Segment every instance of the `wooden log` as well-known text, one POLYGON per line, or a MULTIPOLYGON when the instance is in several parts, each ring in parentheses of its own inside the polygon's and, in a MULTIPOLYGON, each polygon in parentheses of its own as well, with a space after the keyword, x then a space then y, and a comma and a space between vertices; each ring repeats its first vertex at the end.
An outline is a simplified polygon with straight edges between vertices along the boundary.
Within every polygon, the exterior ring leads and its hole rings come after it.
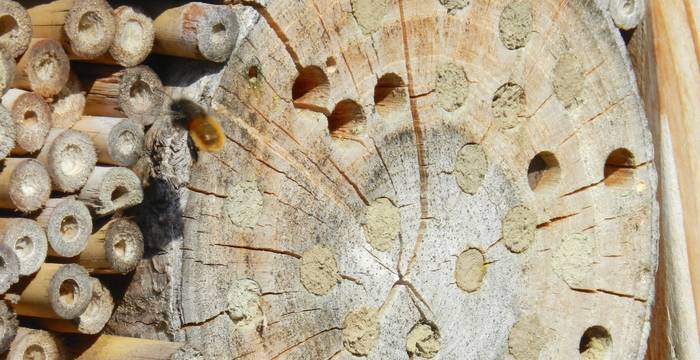
POLYGON ((215 5, 194 2, 175 8, 169 9, 160 14, 154 21, 155 33, 155 43, 152 51, 160 54, 198 59, 203 59, 215 62, 225 62, 229 57, 235 45, 238 35, 238 24, 235 14, 229 6, 215 5))
POLYGON ((51 182, 49 174, 42 164, 34 159, 12 158, 6 158, 3 163, 3 167, 0 173, 0 208, 7 209, 15 209, 19 211, 27 213, 35 211, 42 208, 49 198, 51 191, 51 182))
POLYGON ((38 271, 41 265, 45 260, 48 249, 46 234, 36 221, 30 219, 18 218, 0 218, 0 242, 8 246, 13 249, 17 256, 19 261, 19 276, 28 276, 38 271))
POLYGON ((74 192, 80 189, 87 181, 97 162, 97 156, 94 144, 88 135, 80 131, 69 129, 55 129, 50 130, 46 140, 45 144, 36 159, 45 165, 51 178, 54 190, 65 192, 74 192))
POLYGON ((19 89, 12 89, 2 96, 2 105, 6 107, 10 112, 16 125, 16 130, 15 147, 12 151, 13 155, 23 155, 39 151, 43 145, 52 123, 50 107, 44 99, 38 94, 19 89))
POLYGON ((134 270, 143 256, 144 248, 144 242, 143 235, 139 227, 133 220, 126 218, 117 218, 111 220, 105 224, 89 238, 87 247, 78 257, 75 262, 86 268, 90 273, 107 274, 125 274, 134 270))
POLYGON ((86 248, 88 239, 92 231, 92 219, 86 206, 81 202, 76 200, 72 197, 56 198, 48 200, 45 208, 37 218, 37 222, 44 228, 50 246, 48 254, 52 256, 67 257, 73 257, 78 255, 86 248))
POLYGON ((83 132, 89 135, 96 147, 98 159, 98 163, 110 165, 123 166, 128 167, 134 165, 142 153, 144 136, 142 125, 129 119, 123 118, 84 116, 72 128, 83 132))
POLYGON ((4 360, 27 360, 31 359, 52 360, 63 360, 67 359, 65 349, 61 339, 58 336, 46 331, 27 328, 23 327, 19 327, 15 341, 11 344, 9 352, 5 356, 4 360))
POLYGON ((12 307, 8 305, 6 301, 0 300, 0 354, 2 354, 8 350, 12 342, 16 336, 19 324, 15 313, 12 307))
POLYGON ((85 95, 80 81, 73 71, 71 72, 68 81, 61 91, 54 97, 51 104, 52 114, 52 126, 56 128, 68 128, 72 127, 74 123, 78 121, 82 115, 85 105, 85 95))
POLYGON ((42 328, 63 333, 78 333, 92 335, 99 333, 104 327, 111 315, 114 308, 114 300, 109 290, 99 279, 91 278, 92 288, 92 293, 90 301, 84 312, 74 319, 70 320, 56 320, 54 319, 39 321, 42 328))
POLYGON ((140 204, 143 200, 143 191, 140 180, 133 171, 127 168, 119 167, 106 167, 98 166, 94 170, 87 182, 79 194, 78 198, 82 201, 98 216, 105 216, 134 206, 140 204))
POLYGON ((23 54, 27 49, 32 36, 32 25, 30 17, 24 7, 15 1, 9 0, 1 0, 0 5, 0 48, 3 48, 12 58, 16 58, 23 54))
POLYGON ((10 87, 14 80, 16 69, 16 64, 14 59, 9 56, 6 52, 0 52, 0 94, 4 94, 10 87))
POLYGON ((58 93, 63 87, 68 79, 70 68, 70 63, 67 55, 59 42, 51 39, 35 38, 31 40, 29 47, 26 52, 22 55, 17 63, 15 76, 12 86, 33 91, 44 97, 50 97, 58 93))
POLYGON ((116 22, 111 8, 105 0, 57 0, 31 7, 28 11, 31 18, 35 37, 41 37, 53 39, 62 42, 72 58, 91 59, 100 56, 108 50, 114 38, 116 22))
POLYGON ((10 154, 12 150, 15 146, 16 128, 16 124, 13 118, 11 113, 5 107, 0 104, 0 161, 6 157, 10 154))
POLYGON ((19 280, 19 271, 20 265, 18 257, 12 248, 6 244, 0 242, 0 294, 4 294, 9 288, 19 280))
POLYGON ((176 356, 183 346, 182 343, 126 337, 107 335, 100 335, 96 340, 75 345, 72 353, 76 360, 90 360, 94 359, 105 360, 138 359, 144 358, 156 360, 180 360, 176 356))
POLYGON ((14 307, 18 315, 52 319, 74 319, 84 312, 90 302, 92 295, 92 285, 91 278, 85 269, 75 264, 62 264, 44 263, 41 268, 34 277, 28 280, 21 290, 19 302, 14 307))
POLYGON ((120 117, 127 117, 148 126, 163 114, 164 94, 163 86, 157 74, 145 65, 124 69, 109 66, 81 65, 75 67, 84 78, 89 79, 85 82, 87 94, 86 98, 85 115, 120 117))
POLYGON ((153 20, 139 10, 130 6, 123 5, 118 7, 114 11, 114 15, 116 19, 116 30, 114 39, 107 53, 93 60, 95 62, 110 64, 117 64, 126 67, 132 67, 140 64, 147 58, 153 47, 155 36, 153 24, 153 20))

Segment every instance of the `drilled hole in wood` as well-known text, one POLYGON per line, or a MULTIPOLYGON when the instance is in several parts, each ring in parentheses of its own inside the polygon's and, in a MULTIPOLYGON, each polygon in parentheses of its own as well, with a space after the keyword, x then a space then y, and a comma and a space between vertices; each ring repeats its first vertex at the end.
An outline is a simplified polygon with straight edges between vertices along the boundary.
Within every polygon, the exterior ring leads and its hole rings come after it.
POLYGON ((33 344, 26 348, 22 356, 22 360, 46 360, 48 359, 44 348, 37 344, 33 344))
POLYGON ((118 186, 112 191, 111 196, 111 201, 114 202, 118 201, 121 197, 129 193, 128 189, 122 186, 118 186))
POLYGON ((77 219, 73 216, 70 215, 63 218, 61 222, 60 228, 60 232, 62 240, 66 242, 71 242, 75 240, 79 231, 79 225, 77 219))
POLYGON ((335 139, 357 138, 364 130, 365 124, 365 116, 359 104, 352 100, 343 100, 337 104, 333 111, 328 118, 328 126, 331 137, 335 139))
POLYGON ((579 350, 582 360, 610 360, 611 358, 612 339, 608 330, 601 326, 594 326, 587 329, 582 336, 579 345, 579 350))
POLYGON ((71 279, 67 279, 62 282, 59 288, 59 298, 62 303, 67 306, 70 306, 75 303, 76 299, 79 298, 79 289, 78 285, 75 281, 71 279))
POLYGON ((258 81, 259 71, 258 67, 256 66, 251 66, 248 68, 247 77, 249 82, 251 83, 255 83, 258 81))
POLYGON ((407 101, 407 95, 404 81, 397 74, 389 73, 382 76, 378 81, 375 87, 374 96, 375 105, 378 113, 384 117, 401 110, 407 101))
POLYGON ((0 17, 0 37, 10 34, 10 35, 14 32, 18 31, 18 24, 17 22, 12 16, 8 15, 3 15, 1 16, 0 17))
POLYGON ((606 160, 604 168, 604 183, 608 186, 621 186, 631 184, 634 178, 635 166, 634 156, 628 149, 620 148, 611 152, 606 160))
POLYGON ((296 108, 326 108, 329 96, 329 82, 327 76, 319 67, 313 66, 309 66, 302 69, 294 83, 292 89, 292 97, 296 108))
POLYGON ((548 151, 544 151, 537 154, 530 162, 528 169, 528 183, 531 189, 536 192, 546 192, 555 188, 559 182, 561 174, 559 163, 554 154, 548 151))
POLYGON ((29 256, 33 252, 34 248, 34 242, 30 236, 25 236, 18 239, 15 243, 15 251, 19 258, 25 258, 29 256))
POLYGON ((325 63, 326 67, 326 72, 330 74, 332 74, 336 72, 337 68, 337 63, 335 58, 331 56, 327 58, 325 63))

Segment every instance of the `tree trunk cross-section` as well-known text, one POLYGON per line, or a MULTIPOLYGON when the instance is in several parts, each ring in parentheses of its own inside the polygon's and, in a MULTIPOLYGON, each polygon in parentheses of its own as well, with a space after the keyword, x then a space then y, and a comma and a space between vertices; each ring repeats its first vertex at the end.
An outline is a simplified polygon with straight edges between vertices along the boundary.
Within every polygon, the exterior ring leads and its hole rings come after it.
POLYGON ((641 359, 645 351, 657 258, 658 214, 652 144, 635 82, 619 33, 596 1, 406 0, 277 1, 234 4, 242 34, 228 64, 221 69, 182 68, 185 78, 198 70, 207 76, 183 82, 181 92, 209 100, 226 133, 226 147, 219 153, 201 153, 192 161, 180 134, 157 123, 149 134, 153 163, 145 198, 148 227, 143 233, 149 248, 108 328, 116 334, 186 341, 208 359, 342 359, 364 356, 371 359, 435 358, 457 359, 641 359))

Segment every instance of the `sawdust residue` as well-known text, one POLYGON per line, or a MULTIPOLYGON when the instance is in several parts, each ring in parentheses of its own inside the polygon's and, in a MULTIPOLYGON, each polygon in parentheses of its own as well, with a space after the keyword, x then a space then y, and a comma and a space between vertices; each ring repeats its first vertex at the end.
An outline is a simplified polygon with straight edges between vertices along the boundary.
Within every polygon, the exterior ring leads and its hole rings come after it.
POLYGON ((592 270, 593 262, 594 245, 592 239, 583 234, 571 234, 564 237, 561 243, 553 255, 552 264, 555 273, 572 288, 584 288, 584 282, 592 270))
POLYGON ((553 84, 554 92, 559 100, 567 109, 577 105, 581 102, 580 96, 583 90, 585 78, 585 74, 578 58, 573 53, 564 53, 557 62, 554 69, 554 77, 553 84))
POLYGON ((463 8, 469 4, 469 1, 465 0, 439 0, 441 4, 447 8, 448 12, 458 10, 463 8))
POLYGON ((247 228, 254 228, 256 225, 262 212, 263 204, 263 198, 262 194, 259 190, 256 183, 252 181, 248 181, 229 186, 228 196, 225 202, 224 207, 231 222, 238 227, 247 228))
POLYGON ((338 271, 338 267, 333 253, 327 248, 317 245, 302 254, 300 269, 300 277, 302 285, 310 292, 319 296, 327 294, 336 284, 341 278, 338 271))
POLYGON ((476 193, 481 186, 488 170, 488 161, 485 153, 479 144, 467 144, 460 149, 458 153, 454 168, 454 175, 459 186, 463 192, 472 195, 476 193))
POLYGON ((521 48, 525 46, 532 31, 532 26, 533 20, 531 6, 529 1, 517 1, 508 5, 502 12, 499 23, 499 29, 501 41, 507 49, 513 50, 521 48))
POLYGON ((452 112, 464 105, 468 94, 469 85, 467 75, 462 67, 452 63, 443 63, 437 67, 436 82, 435 88, 440 106, 448 112, 452 112))
POLYGON ((525 360, 538 359, 541 351, 546 343, 546 330, 541 323, 537 316, 532 315, 521 318, 511 329, 508 341, 508 348, 511 355, 517 360, 525 360))
POLYGON ((461 289, 467 292, 473 292, 479 289, 485 275, 487 267, 483 253, 479 249, 469 248, 460 254, 457 258, 454 275, 455 277, 457 286, 461 289))
POLYGON ((386 14, 388 9, 388 0, 351 0, 352 7, 354 16, 362 29, 364 34, 370 34, 381 27, 383 18, 386 14))
POLYGON ((502 237, 505 245, 512 253, 521 253, 529 248, 535 237, 535 232, 537 224, 536 214, 531 210, 523 205, 516 205, 508 211, 502 222, 502 237))
POLYGON ((261 289, 257 282, 251 279, 244 278, 237 280, 231 284, 227 296, 228 305, 227 312, 228 316, 233 322, 236 329, 241 329, 252 328, 257 329, 265 324, 265 317, 263 314, 261 306, 261 289))
POLYGON ((520 118, 523 114, 525 110, 526 98, 524 89, 520 85, 510 82, 503 85, 496 91, 492 100, 492 113, 500 129, 506 129, 504 130, 515 128, 520 122, 520 118))
POLYGON ((392 248, 398 237, 400 230, 400 214, 398 209, 388 198, 379 198, 371 203, 367 209, 367 222, 365 226, 365 230, 369 244, 375 249, 379 251, 387 251, 392 248))
POLYGON ((364 306, 350 312, 344 319, 342 332, 343 344, 346 350, 357 356, 364 356, 369 354, 376 344, 380 334, 380 326, 377 317, 376 309, 364 306))
POLYGON ((436 327, 427 323, 422 322, 415 325, 410 331, 407 336, 406 343, 406 349, 409 355, 416 355, 419 357, 429 359, 434 357, 438 352, 440 348, 440 336, 436 327))

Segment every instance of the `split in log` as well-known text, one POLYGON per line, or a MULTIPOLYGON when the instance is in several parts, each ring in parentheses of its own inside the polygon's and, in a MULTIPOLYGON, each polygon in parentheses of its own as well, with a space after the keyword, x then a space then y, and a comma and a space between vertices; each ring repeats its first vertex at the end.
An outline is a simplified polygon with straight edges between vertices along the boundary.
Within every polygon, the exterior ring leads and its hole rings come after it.
POLYGON ((92 231, 92 220, 88 208, 81 202, 76 200, 72 197, 51 199, 46 203, 46 207, 37 218, 37 222, 43 227, 46 232, 47 239, 50 246, 48 253, 51 256, 66 257, 73 257, 78 255, 86 248, 89 237, 92 231))
POLYGON ((144 241, 143 236, 139 227, 133 220, 126 218, 117 218, 109 221, 93 234, 89 238, 87 247, 75 260, 75 262, 86 268, 90 273, 107 274, 125 274, 134 270, 143 256, 144 248, 144 241))
POLYGON ((164 91, 163 86, 157 74, 148 67, 143 65, 125 69, 105 65, 85 64, 76 64, 76 71, 89 80, 84 82, 87 92, 86 98, 85 115, 121 117, 126 117, 146 125, 152 124, 156 118, 162 116, 162 109, 164 102, 164 91))
POLYGON ((37 272, 47 256, 48 246, 46 235, 44 231, 35 220, 20 218, 0 218, 0 243, 3 243, 13 249, 19 260, 19 276, 27 276, 37 272))
POLYGON ((0 294, 4 294, 9 288, 19 280, 19 273, 20 265, 19 260, 13 249, 6 244, 0 242, 0 294))
POLYGON ((92 295, 92 279, 84 268, 75 264, 62 264, 44 263, 41 268, 33 278, 24 279, 20 282, 21 290, 19 302, 14 307, 18 315, 52 319, 73 319, 81 315, 89 305, 92 295))
POLYGON ((9 349, 10 345, 16 336, 19 324, 15 313, 12 307, 8 305, 6 301, 0 300, 0 354, 4 353, 9 349))
POLYGON ((141 125, 129 119, 123 118, 102 117, 92 116, 83 116, 72 128, 83 132, 89 135, 96 147, 98 159, 98 163, 110 165, 123 166, 128 167, 134 165, 142 153, 144 140, 144 133, 141 125))
POLYGON ((153 47, 155 35, 153 24, 153 20, 137 9, 126 5, 118 6, 114 11, 114 15, 116 19, 116 30, 114 39, 108 53, 92 60, 99 63, 116 64, 126 67, 133 67, 143 62, 150 53, 153 47))
POLYGON ((5 107, 0 104, 0 161, 6 157, 10 154, 12 150, 15 146, 15 140, 17 127, 11 113, 5 107))
POLYGON ((59 42, 51 39, 32 39, 28 49, 22 56, 17 63, 15 76, 12 86, 33 91, 44 97, 50 97, 58 93, 63 87, 68 80, 70 68, 70 63, 67 55, 59 42))
POLYGON ((97 161, 97 156, 94 144, 88 135, 80 131, 69 129, 59 129, 53 128, 48 134, 45 145, 37 157, 37 159, 45 165, 51 178, 54 190, 65 192, 74 192, 80 189, 86 182, 91 173, 94 169, 97 161))
POLYGON ((160 54, 207 60, 220 63, 228 60, 237 40, 239 29, 235 14, 229 6, 200 3, 193 2, 176 8, 169 9, 160 14, 154 21, 155 33, 155 42, 153 51, 160 54))
POLYGON ((32 36, 32 25, 31 20, 25 8, 15 1, 9 0, 0 0, 0 48, 4 49, 12 58, 16 58, 23 54, 27 49, 32 36))
POLYGON ((6 52, 0 52, 0 94, 4 94, 10 87, 14 80, 16 69, 16 64, 14 59, 10 57, 6 52))
POLYGON ((68 81, 63 88, 53 99, 51 104, 52 114, 52 126, 56 128, 71 128, 75 122, 79 121, 83 113, 85 105, 85 94, 82 90, 81 82, 73 71, 71 72, 68 81))
POLYGON ((72 58, 85 59, 90 59, 100 56, 108 50, 114 38, 116 21, 111 8, 105 0, 57 0, 32 7, 28 11, 32 21, 34 36, 53 39, 62 42, 72 58))
POLYGON ((17 335, 14 342, 11 343, 10 349, 4 360, 26 360, 30 359, 63 360, 67 359, 65 349, 61 339, 57 336, 51 333, 46 331, 20 327, 17 332, 17 335))
POLYGON ((74 319, 70 320, 61 320, 49 319, 38 321, 42 328, 53 331, 64 333, 78 333, 92 335, 99 333, 104 327, 111 315, 114 308, 114 300, 109 290, 99 279, 91 278, 92 288, 92 293, 90 301, 84 312, 74 319))
POLYGON ((38 151, 42 148, 52 123, 50 107, 44 99, 38 94, 18 89, 10 89, 7 93, 2 96, 2 105, 6 107, 10 112, 15 123, 16 132, 15 147, 12 151, 13 155, 24 155, 38 151))
POLYGON ((51 191, 51 182, 49 174, 42 164, 34 159, 12 158, 6 158, 3 163, 2 172, 0 172, 0 208, 7 209, 15 209, 27 213, 39 210, 48 201, 51 191))
POLYGON ((105 216, 134 206, 140 204, 143 200, 143 191, 140 180, 136 174, 130 169, 121 167, 106 167, 98 166, 94 170, 78 197, 82 201, 98 216, 105 216))

